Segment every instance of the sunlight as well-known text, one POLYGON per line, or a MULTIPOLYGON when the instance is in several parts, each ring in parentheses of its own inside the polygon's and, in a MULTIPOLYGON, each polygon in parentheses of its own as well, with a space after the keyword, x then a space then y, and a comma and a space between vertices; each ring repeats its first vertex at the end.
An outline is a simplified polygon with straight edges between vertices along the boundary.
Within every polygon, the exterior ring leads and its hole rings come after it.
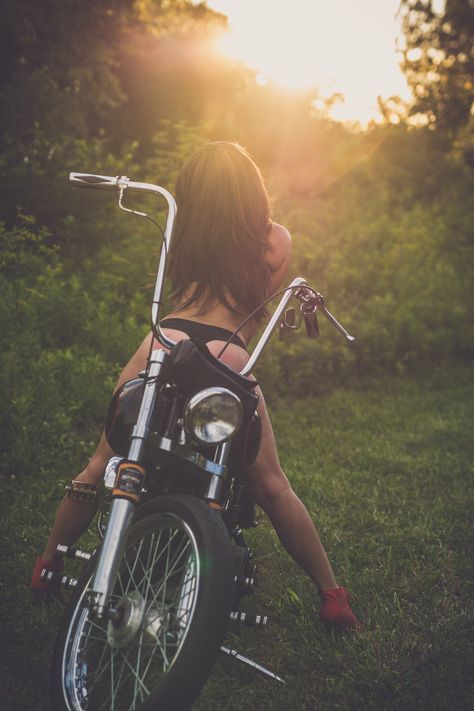
POLYGON ((255 80, 258 86, 263 87, 267 85, 268 84, 268 80, 266 76, 265 75, 261 73, 257 73, 255 80))
POLYGON ((264 86, 269 82, 293 90, 315 88, 320 97, 327 98, 336 93, 343 93, 346 102, 336 102, 330 113, 339 120, 357 120, 364 123, 378 115, 377 98, 398 95, 405 99, 409 97, 407 85, 399 67, 394 41, 401 30, 395 16, 400 0, 360 0, 357 4, 350 0, 334 0, 330 3, 316 0, 293 0, 290 6, 269 0, 254 2, 247 0, 208 0, 209 6, 227 15, 229 19, 229 31, 217 40, 218 51, 229 57, 246 63, 255 70, 260 79, 256 79, 258 86, 264 86))
POLYGON ((273 52, 257 34, 253 36, 247 32, 244 41, 241 35, 237 30, 232 29, 227 33, 216 39, 216 47, 219 52, 233 59, 245 61, 251 66, 261 70, 258 75, 270 77, 276 83, 291 89, 303 89, 313 86, 315 82, 314 69, 311 64, 305 66, 303 62, 293 55, 289 62, 288 58, 277 52, 273 52))

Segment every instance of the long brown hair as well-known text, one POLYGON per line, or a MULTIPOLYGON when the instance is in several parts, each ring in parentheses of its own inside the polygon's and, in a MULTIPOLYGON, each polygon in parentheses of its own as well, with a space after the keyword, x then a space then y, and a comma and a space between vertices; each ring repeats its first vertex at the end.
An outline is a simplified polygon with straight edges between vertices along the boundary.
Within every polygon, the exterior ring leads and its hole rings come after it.
POLYGON ((252 312, 269 295, 270 271, 264 260, 271 225, 268 195, 259 169, 246 150, 236 143, 220 141, 204 145, 191 156, 181 170, 177 179, 175 192, 178 209, 176 224, 170 255, 170 275, 173 289, 172 300, 184 308, 194 304, 198 306, 198 313, 202 313, 217 300, 221 302, 233 312, 245 316, 252 312))

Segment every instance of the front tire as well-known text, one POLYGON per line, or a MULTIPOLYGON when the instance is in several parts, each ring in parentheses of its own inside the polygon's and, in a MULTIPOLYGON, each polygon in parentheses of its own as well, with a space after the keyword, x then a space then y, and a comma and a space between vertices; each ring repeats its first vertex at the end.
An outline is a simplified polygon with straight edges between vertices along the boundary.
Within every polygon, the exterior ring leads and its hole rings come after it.
POLYGON ((58 634, 52 667, 52 706, 55 711, 177 711, 188 709, 202 687, 211 669, 223 638, 233 601, 234 587, 231 549, 227 531, 219 515, 200 500, 189 496, 171 496, 158 499, 140 508, 129 532, 110 602, 120 613, 117 622, 91 619, 86 593, 92 578, 93 565, 85 574, 70 602, 58 634))

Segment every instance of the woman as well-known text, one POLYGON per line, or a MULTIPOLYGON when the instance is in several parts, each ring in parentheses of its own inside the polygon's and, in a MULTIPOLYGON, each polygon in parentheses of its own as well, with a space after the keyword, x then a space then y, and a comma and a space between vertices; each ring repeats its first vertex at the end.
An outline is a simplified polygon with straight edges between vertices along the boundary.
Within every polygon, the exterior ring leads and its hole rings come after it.
MULTIPOLYGON (((183 167, 176 183, 177 219, 170 257, 170 275, 173 287, 174 311, 161 322, 165 333, 175 341, 194 336, 206 342, 211 353, 217 356, 235 328, 270 295, 278 290, 287 272, 291 254, 291 237, 285 228, 270 221, 268 196, 259 170, 247 152, 236 143, 214 142, 201 147, 183 167)), ((356 628, 359 624, 348 603, 348 593, 343 587, 338 587, 330 564, 313 523, 305 507, 294 492, 280 466, 273 432, 261 391, 257 388, 260 400, 258 409, 262 424, 262 442, 256 460, 247 473, 246 482, 247 493, 269 516, 284 547, 315 583, 322 599, 320 617, 326 624, 342 629, 356 628)), ((99 447, 85 468, 67 488, 67 493, 60 506, 44 554, 37 559, 31 585, 34 591, 56 592, 54 588, 40 579, 41 569, 60 570, 62 565, 55 550, 59 543, 70 545, 84 532, 96 511, 95 496, 107 462, 114 453, 103 435, 99 447)), ((261 310, 242 330, 223 353, 222 361, 239 372, 248 360, 246 345, 253 336, 263 315, 261 310)), ((121 374, 117 387, 144 370, 153 337, 149 333, 121 374)), ((154 341, 152 347, 162 347, 154 341)))

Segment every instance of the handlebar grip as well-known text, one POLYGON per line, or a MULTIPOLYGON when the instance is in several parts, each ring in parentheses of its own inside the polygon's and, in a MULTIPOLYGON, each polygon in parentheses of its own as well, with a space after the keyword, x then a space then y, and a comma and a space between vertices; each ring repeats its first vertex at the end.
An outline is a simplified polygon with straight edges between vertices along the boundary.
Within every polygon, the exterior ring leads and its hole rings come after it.
POLYGON ((128 182, 128 178, 121 176, 114 176, 116 177, 72 172, 69 175, 69 181, 75 186, 88 188, 111 189, 117 189, 124 188, 128 182))

